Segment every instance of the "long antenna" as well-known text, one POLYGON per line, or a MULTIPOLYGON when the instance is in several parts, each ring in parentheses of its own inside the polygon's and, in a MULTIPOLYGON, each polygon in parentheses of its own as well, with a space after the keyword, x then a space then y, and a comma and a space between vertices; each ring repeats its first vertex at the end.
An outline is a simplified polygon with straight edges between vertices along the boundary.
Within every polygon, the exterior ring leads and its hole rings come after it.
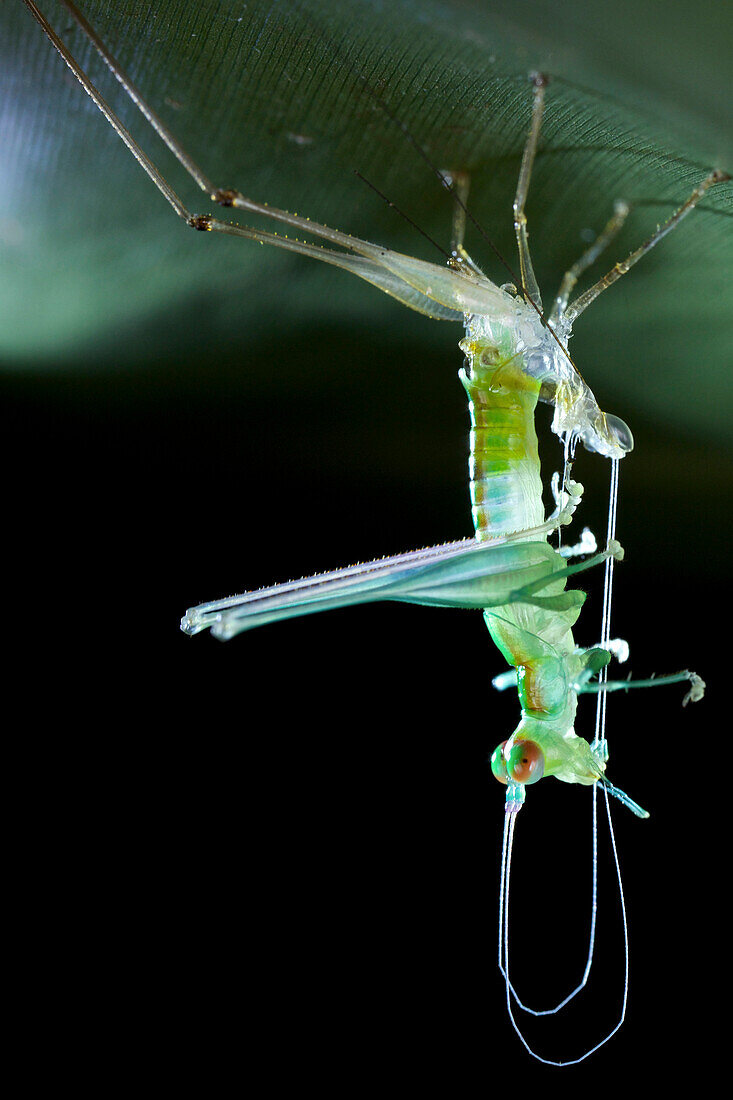
POLYGON ((447 262, 451 259, 450 254, 423 229, 405 212, 391 200, 378 188, 359 171, 355 169, 354 174, 383 200, 387 206, 394 210, 403 220, 419 233, 432 245, 439 251, 447 262))

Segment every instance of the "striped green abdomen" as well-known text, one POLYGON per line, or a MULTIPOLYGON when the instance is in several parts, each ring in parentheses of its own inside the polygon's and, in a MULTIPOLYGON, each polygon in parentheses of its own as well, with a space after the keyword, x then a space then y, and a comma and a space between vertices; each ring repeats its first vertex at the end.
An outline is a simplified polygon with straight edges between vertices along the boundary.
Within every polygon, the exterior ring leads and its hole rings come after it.
POLYGON ((539 455, 534 420, 540 385, 536 380, 526 376, 514 359, 494 364, 485 364, 486 348, 475 355, 469 355, 470 374, 461 371, 461 379, 468 395, 471 424, 469 471, 473 521, 477 537, 482 540, 535 527, 544 521, 539 455))

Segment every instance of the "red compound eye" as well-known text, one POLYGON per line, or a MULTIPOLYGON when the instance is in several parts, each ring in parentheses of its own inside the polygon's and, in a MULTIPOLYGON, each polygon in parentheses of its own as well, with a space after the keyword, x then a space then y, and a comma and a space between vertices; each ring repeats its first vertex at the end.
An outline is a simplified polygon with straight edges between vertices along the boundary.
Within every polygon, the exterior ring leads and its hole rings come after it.
POLYGON ((493 752, 491 758, 491 769, 494 776, 498 781, 506 785, 508 782, 506 763, 504 756, 504 748, 507 741, 503 741, 493 752))
POLYGON ((530 740, 524 741, 517 740, 512 747, 506 762, 506 774, 510 780, 526 785, 534 783, 543 777, 544 769, 544 755, 539 745, 530 740))

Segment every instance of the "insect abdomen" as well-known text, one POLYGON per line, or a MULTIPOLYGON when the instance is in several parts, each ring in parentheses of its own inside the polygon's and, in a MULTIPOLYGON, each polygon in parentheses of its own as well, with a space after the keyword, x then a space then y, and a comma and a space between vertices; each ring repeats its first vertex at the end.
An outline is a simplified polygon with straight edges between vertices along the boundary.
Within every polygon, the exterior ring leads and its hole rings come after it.
POLYGON ((485 365, 486 350, 482 348, 477 356, 469 355, 470 375, 462 370, 461 379, 468 395, 471 424, 469 471, 473 521, 477 537, 481 539, 537 527, 544 519, 539 456, 534 417, 540 386, 539 382, 523 373, 514 360, 489 366, 485 365))

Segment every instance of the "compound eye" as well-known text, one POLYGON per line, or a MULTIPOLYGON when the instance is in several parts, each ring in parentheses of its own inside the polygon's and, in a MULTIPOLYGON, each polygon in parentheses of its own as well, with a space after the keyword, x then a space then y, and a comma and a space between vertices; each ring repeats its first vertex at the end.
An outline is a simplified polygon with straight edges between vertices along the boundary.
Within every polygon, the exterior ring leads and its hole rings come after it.
POLYGON ((530 740, 524 741, 517 740, 513 745, 506 761, 506 773, 510 781, 527 785, 536 782, 543 777, 545 763, 544 754, 538 744, 530 740))
POLYGON ((507 743, 505 739, 493 752, 491 758, 491 769, 494 776, 497 780, 503 784, 508 784, 508 779, 506 763, 504 755, 504 748, 507 743))

